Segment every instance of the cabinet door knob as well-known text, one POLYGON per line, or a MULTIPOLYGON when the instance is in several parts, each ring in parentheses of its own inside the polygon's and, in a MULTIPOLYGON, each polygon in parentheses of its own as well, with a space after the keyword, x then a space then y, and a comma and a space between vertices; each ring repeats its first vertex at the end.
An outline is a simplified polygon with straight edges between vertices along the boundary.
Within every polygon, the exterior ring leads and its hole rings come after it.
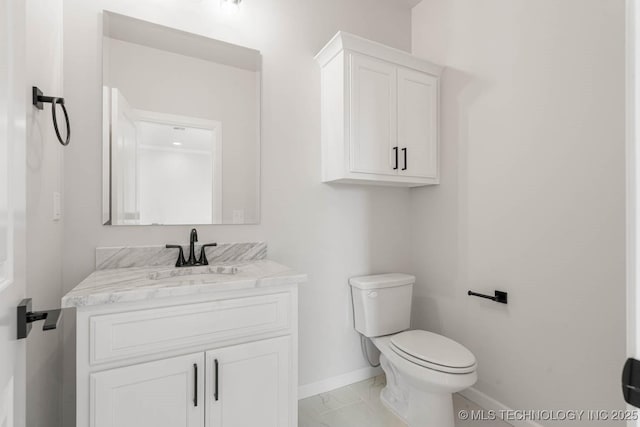
POLYGON ((398 169, 398 147, 396 146, 397 147, 393 147, 395 157, 395 161, 393 169, 396 170, 398 169))
POLYGON ((407 170, 407 148, 405 147, 406 148, 402 148, 404 160, 404 168, 403 166, 402 170, 407 170))

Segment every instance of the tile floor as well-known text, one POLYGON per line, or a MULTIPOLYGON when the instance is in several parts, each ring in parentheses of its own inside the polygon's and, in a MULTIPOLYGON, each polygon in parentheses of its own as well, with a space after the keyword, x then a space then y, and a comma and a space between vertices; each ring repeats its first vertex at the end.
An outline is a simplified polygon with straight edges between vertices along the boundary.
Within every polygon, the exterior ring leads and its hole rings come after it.
MULTIPOLYGON (((385 408, 378 397, 385 384, 385 377, 383 375, 329 392, 307 398, 299 401, 299 427, 407 427, 404 423, 385 408)), ((456 427, 510 427, 509 424, 499 421, 465 421, 456 419, 456 427)), ((454 409, 457 414, 461 410, 480 410, 479 406, 459 395, 454 395, 454 409)))

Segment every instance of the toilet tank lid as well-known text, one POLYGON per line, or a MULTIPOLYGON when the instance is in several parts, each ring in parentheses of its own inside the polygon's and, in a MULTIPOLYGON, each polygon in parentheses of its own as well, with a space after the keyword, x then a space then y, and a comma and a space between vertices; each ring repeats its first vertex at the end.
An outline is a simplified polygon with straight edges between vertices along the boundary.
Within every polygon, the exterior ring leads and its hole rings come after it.
POLYGON ((415 276, 401 273, 389 273, 387 274, 381 274, 355 277, 349 278, 349 284, 354 287, 366 290, 412 285, 415 283, 415 276))

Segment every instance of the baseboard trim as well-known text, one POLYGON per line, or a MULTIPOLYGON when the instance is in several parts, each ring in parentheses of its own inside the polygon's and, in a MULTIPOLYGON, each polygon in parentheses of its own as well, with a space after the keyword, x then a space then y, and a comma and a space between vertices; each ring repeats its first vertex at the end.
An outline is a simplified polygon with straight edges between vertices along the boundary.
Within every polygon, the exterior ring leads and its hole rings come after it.
MULTIPOLYGON (((510 411, 513 409, 472 387, 459 392, 459 394, 483 408, 487 410, 502 411, 510 411)), ((528 421, 504 421, 507 423, 515 427, 543 427, 543 426, 533 421, 526 420, 528 421)))
POLYGON ((308 384, 302 385, 298 387, 298 400, 302 399, 322 393, 328 392, 336 389, 380 375, 383 370, 379 367, 368 367, 340 375, 328 378, 324 380, 308 384))

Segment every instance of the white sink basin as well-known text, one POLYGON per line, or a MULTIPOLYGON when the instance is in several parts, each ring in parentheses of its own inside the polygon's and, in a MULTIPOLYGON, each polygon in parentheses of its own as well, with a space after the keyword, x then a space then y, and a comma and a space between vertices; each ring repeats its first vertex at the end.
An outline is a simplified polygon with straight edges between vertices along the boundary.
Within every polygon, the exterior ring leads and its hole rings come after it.
POLYGON ((157 280, 202 281, 207 281, 207 279, 211 279, 215 280, 215 276, 224 275, 232 275, 237 273, 238 269, 236 266, 220 265, 210 265, 208 266, 179 267, 156 271, 149 273, 148 278, 152 280, 157 280))

